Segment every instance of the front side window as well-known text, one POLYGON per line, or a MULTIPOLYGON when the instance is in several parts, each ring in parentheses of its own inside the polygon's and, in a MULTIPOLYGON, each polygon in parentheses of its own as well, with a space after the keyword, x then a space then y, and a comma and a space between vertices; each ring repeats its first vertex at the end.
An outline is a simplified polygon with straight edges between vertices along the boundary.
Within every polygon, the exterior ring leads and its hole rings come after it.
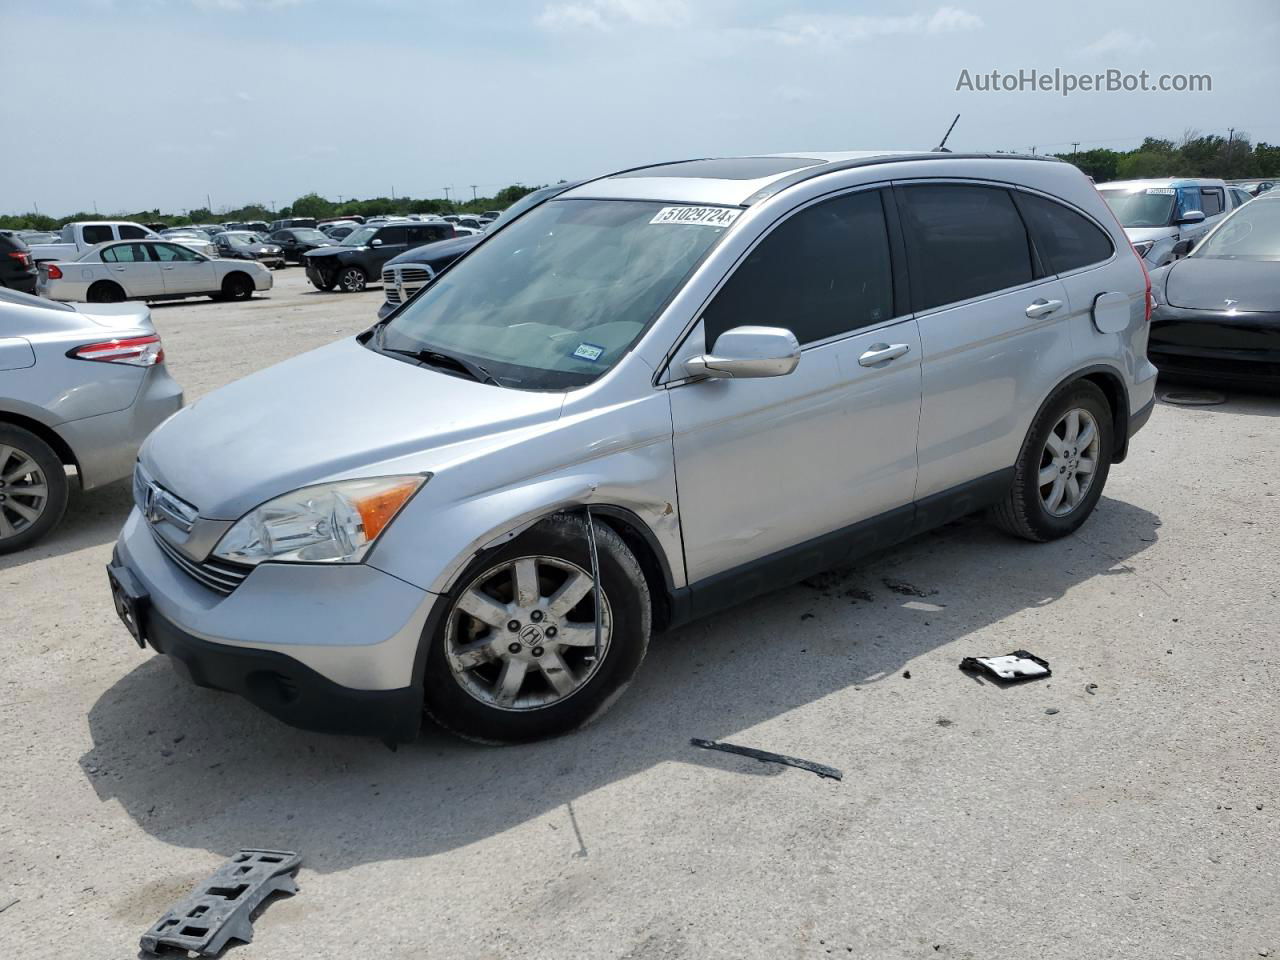
POLYGON ((1113 245, 1108 235, 1084 216, 1055 201, 1034 194, 1019 194, 1018 201, 1026 218, 1037 248, 1048 269, 1055 273, 1063 273, 1107 260, 1112 255, 1113 245))
POLYGON ((341 240, 341 245, 348 246, 366 246, 378 231, 378 227, 365 226, 358 229, 354 230, 341 240))
POLYGON ((1280 261, 1280 200, 1259 200, 1248 204, 1232 214, 1190 254, 1192 258, 1249 260, 1256 261, 1280 261))
POLYGON ((1222 212, 1224 208, 1223 190, 1216 188, 1202 188, 1201 192, 1202 202, 1201 208, 1204 212, 1206 217, 1212 217, 1222 212))
POLYGON ((1029 237, 1012 199, 1004 188, 955 184, 926 184, 903 187, 898 194, 909 259, 914 306, 919 311, 976 297, 1032 282, 1034 275, 1029 237))
POLYGON ((370 343, 376 348, 447 353, 483 366, 501 385, 524 389, 568 389, 590 383, 615 364, 656 317, 727 228, 737 212, 728 208, 682 207, 657 202, 583 199, 549 202, 523 216, 479 246, 391 319, 370 343), (670 211, 701 210, 701 216, 683 219, 670 211))
POLYGON ((113 235, 110 226, 102 225, 88 225, 83 228, 83 237, 86 244, 95 244, 109 241, 116 239, 113 235))
POLYGON ((874 190, 842 196, 801 209, 774 229, 747 255, 702 316, 707 347, 711 350, 722 332, 743 325, 782 327, 791 330, 802 345, 833 337, 893 317, 892 276, 888 237, 881 193, 874 190))
POLYGON ((155 259, 164 262, 185 262, 197 261, 204 259, 188 248, 176 244, 162 243, 151 244, 151 250, 155 259))

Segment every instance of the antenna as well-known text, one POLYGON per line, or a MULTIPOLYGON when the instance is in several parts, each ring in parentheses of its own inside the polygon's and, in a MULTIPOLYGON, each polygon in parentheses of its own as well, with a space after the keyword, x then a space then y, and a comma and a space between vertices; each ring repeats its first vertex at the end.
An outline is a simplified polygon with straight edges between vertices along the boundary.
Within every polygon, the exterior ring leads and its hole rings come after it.
POLYGON ((938 146, 929 152, 952 152, 944 146, 960 117, 958 112, 938 146))

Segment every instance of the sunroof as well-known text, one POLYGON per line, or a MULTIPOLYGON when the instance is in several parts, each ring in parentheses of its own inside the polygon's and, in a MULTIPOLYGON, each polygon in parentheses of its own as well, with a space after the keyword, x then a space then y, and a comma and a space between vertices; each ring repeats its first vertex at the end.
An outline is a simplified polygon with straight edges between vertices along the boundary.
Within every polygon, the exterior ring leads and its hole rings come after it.
POLYGON ((652 166, 619 174, 614 178, 684 178, 746 180, 758 179, 781 174, 819 164, 825 162, 817 159, 790 157, 741 157, 743 158, 703 159, 652 166))

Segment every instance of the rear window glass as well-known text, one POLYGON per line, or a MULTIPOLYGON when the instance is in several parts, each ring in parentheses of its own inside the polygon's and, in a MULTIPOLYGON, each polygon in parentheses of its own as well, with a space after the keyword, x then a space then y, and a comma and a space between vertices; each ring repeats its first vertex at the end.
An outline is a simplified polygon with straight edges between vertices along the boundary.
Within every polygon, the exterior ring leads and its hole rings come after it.
POLYGON ((1112 255, 1113 246, 1108 235, 1082 215, 1057 202, 1032 194, 1019 194, 1018 201, 1027 219, 1038 250, 1045 261, 1045 265, 1052 273, 1062 273, 1107 260, 1112 255))
POLYGON ((85 243, 94 244, 105 242, 115 239, 110 226, 102 225, 90 225, 84 227, 82 232, 85 243))

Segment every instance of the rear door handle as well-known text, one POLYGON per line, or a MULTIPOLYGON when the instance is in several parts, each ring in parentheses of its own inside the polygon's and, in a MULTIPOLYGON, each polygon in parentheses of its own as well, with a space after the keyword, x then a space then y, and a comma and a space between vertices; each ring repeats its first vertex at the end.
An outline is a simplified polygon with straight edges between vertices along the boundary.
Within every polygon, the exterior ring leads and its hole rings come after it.
POLYGON ((1062 301, 1058 300, 1052 300, 1038 299, 1026 308, 1025 313, 1028 318, 1035 319, 1049 315, 1057 311, 1062 305, 1062 301))
POLYGON ((872 345, 868 350, 860 355, 858 361, 860 365, 867 367, 891 361, 909 353, 909 344, 891 344, 878 343, 872 345))

